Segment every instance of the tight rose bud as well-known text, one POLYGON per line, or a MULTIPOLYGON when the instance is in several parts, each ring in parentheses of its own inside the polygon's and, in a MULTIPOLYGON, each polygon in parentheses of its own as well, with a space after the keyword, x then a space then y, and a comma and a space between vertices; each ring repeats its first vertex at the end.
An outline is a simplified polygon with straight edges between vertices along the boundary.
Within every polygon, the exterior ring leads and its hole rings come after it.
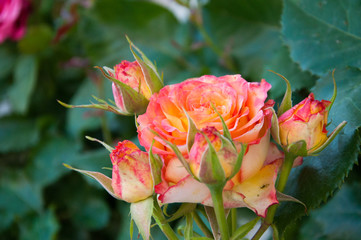
POLYGON ((107 68, 106 69, 110 76, 120 81, 120 83, 113 82, 112 85, 113 94, 115 102, 120 111, 127 115, 144 113, 145 110, 148 104, 148 101, 152 94, 146 82, 141 68, 137 62, 131 62, 124 60, 122 62, 114 67, 114 70, 107 68))
POLYGON ((147 198, 153 194, 153 181, 147 152, 142 152, 133 142, 126 140, 119 143, 117 147, 111 152, 110 157, 113 165, 112 180, 112 187, 116 196, 127 202, 137 202, 147 198))
POLYGON ((189 165, 192 172, 195 176, 203 182, 207 184, 212 183, 216 183, 219 181, 223 181, 227 178, 230 177, 236 164, 238 157, 237 150, 233 146, 229 140, 222 136, 218 130, 214 127, 207 127, 202 130, 202 133, 198 133, 195 135, 194 142, 190 151, 189 156, 189 165), (208 138, 209 142, 213 147, 216 153, 212 155, 209 144, 206 138, 208 138), (218 164, 221 166, 220 169, 216 169, 218 164), (215 161, 217 162, 212 162, 211 157, 215 161))
POLYGON ((290 109, 281 115, 278 120, 279 121, 280 139, 283 146, 289 145, 298 141, 305 140, 307 147, 307 154, 311 154, 314 150, 318 148, 325 143, 328 138, 326 129, 328 113, 326 109, 332 102, 324 100, 321 101, 315 100, 312 92, 308 97, 298 104, 294 106, 290 109))

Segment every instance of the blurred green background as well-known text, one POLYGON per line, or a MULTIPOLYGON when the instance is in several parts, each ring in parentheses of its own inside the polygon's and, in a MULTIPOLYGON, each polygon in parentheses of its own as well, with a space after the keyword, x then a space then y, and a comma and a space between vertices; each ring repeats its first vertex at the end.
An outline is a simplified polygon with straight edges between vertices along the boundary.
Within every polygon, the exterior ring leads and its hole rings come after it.
MULTIPOLYGON (((122 60, 133 61, 125 35, 129 37, 157 66, 164 75, 165 84, 170 84, 207 74, 215 75, 240 74, 249 81, 260 81, 263 77, 273 85, 270 95, 279 104, 285 89, 283 80, 266 70, 271 69, 287 77, 292 83, 295 104, 313 91, 318 99, 330 99, 333 87, 330 73, 334 68, 339 92, 335 105, 330 114, 330 131, 345 119, 349 123, 338 138, 318 157, 306 159, 304 165, 294 170, 286 191, 306 203, 310 216, 301 218, 305 213, 303 207, 293 203, 283 204, 276 221, 282 233, 286 229, 286 239, 358 239, 361 234, 361 172, 357 164, 360 150, 361 97, 361 0, 229 0, 189 1, 185 0, 145 1, 117 0, 33 0, 26 35, 18 42, 7 40, 0 45, 0 239, 129 239, 129 204, 114 199, 93 180, 65 168, 62 164, 67 163, 77 168, 102 172, 110 176, 111 172, 101 167, 111 167, 108 152, 98 144, 84 139, 88 135, 102 140, 114 146, 117 141, 127 139, 137 142, 133 117, 123 117, 95 110, 81 109, 66 109, 57 103, 57 99, 70 104, 88 104, 92 95, 105 99, 112 99, 111 85, 93 66, 114 66, 122 60)), ((162 239, 155 226, 153 239, 162 239)), ((173 223, 174 228, 182 222, 173 223)))

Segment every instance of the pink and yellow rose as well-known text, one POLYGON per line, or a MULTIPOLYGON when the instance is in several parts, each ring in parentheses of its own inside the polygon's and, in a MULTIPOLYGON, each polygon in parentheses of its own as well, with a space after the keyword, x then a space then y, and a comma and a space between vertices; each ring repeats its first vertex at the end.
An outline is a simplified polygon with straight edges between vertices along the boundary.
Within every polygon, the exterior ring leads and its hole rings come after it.
POLYGON ((153 194, 153 181, 150 164, 149 165, 148 153, 140 151, 133 142, 126 140, 119 143, 110 155, 113 166, 112 175, 112 187, 116 196, 125 201, 130 202, 137 202, 147 198, 153 194))
POLYGON ((168 145, 164 143, 163 138, 177 146, 185 158, 190 162, 194 162, 187 150, 188 114, 198 129, 202 129, 212 127, 222 133, 222 122, 217 112, 222 116, 230 132, 233 142, 249 144, 240 170, 227 184, 224 191, 224 201, 226 207, 237 207, 246 206, 252 209, 261 216, 265 216, 268 206, 277 203, 274 185, 277 176, 278 162, 276 158, 266 162, 267 155, 270 147, 270 136, 269 131, 271 123, 273 101, 266 101, 268 91, 272 86, 264 80, 259 83, 249 83, 239 75, 231 75, 221 77, 207 76, 187 80, 179 84, 171 85, 165 87, 151 97, 146 113, 138 117, 138 136, 140 142, 148 151, 154 138, 153 152, 159 154, 163 160, 162 178, 163 182, 155 187, 155 191, 160 194, 159 199, 165 203, 178 202, 198 202, 207 205, 212 205, 211 197, 208 189, 204 184, 197 181, 190 176, 168 145), (161 138, 157 137, 152 131, 156 132, 161 138))
POLYGON ((326 109, 332 102, 325 100, 319 101, 314 99, 314 95, 312 92, 308 97, 281 115, 278 120, 279 122, 279 128, 281 144, 284 146, 294 143, 298 141, 303 140, 306 142, 308 155, 316 149, 325 143, 328 138, 327 135, 328 131, 326 130, 328 113, 326 109))

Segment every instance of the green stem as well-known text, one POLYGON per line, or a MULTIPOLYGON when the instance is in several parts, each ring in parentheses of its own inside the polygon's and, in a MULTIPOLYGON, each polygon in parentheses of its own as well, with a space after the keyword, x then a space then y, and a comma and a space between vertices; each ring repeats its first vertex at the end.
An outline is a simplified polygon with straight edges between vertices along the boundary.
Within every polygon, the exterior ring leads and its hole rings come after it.
POLYGON ((223 185, 211 186, 208 185, 209 188, 211 193, 213 203, 217 221, 220 231, 222 239, 223 240, 229 240, 229 229, 228 229, 226 217, 224 209, 223 200, 223 196, 222 196, 224 184, 223 185))
MULTIPOLYGON (((294 155, 289 153, 290 152, 285 151, 285 157, 284 162, 282 166, 281 171, 276 188, 279 192, 283 192, 285 187, 294 162, 297 156, 294 155)), ((279 205, 278 203, 277 205, 273 205, 268 208, 266 217, 263 221, 261 225, 261 226, 252 239, 253 240, 258 240, 273 222, 276 211, 279 205)))
POLYGON ((236 231, 237 227, 237 210, 236 208, 232 208, 231 211, 230 215, 232 216, 230 216, 231 220, 231 234, 232 236, 235 231, 236 231))
POLYGON ((156 199, 155 199, 154 203, 153 216, 157 224, 162 231, 169 240, 178 240, 178 238, 173 230, 170 226, 163 214, 163 213, 156 199))
POLYGON ((196 223, 200 229, 205 235, 206 237, 213 238, 213 234, 212 233, 207 226, 202 220, 201 218, 195 210, 192 214, 193 216, 193 218, 196 223))

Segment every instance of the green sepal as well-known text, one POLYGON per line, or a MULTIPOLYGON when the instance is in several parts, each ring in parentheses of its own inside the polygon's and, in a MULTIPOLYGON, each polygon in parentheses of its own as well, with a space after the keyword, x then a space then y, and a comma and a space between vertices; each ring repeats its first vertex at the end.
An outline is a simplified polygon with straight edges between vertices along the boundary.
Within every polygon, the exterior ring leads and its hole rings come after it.
POLYGON ((153 199, 154 198, 151 197, 147 198, 147 199, 133 203, 131 203, 130 207, 131 217, 134 221, 137 227, 143 238, 143 239, 148 240, 150 235, 150 229, 151 219, 153 212, 153 199))
MULTIPOLYGON (((125 112, 121 110, 117 107, 109 104, 107 103, 103 100, 105 103, 99 104, 100 103, 96 103, 81 105, 73 105, 67 104, 59 100, 57 100, 58 103, 67 108, 90 108, 103 110, 115 113, 116 114, 128 116, 133 114, 131 114, 127 112, 125 112)), ((92 96, 96 99, 98 99, 94 97, 95 96, 92 96)))
POLYGON ((247 223, 239 227, 233 234, 230 239, 231 240, 236 240, 244 238, 254 227, 258 221, 259 221, 260 217, 257 217, 247 223))
POLYGON ((277 144, 282 145, 281 143, 279 129, 279 124, 277 114, 276 114, 274 109, 272 107, 271 109, 272 113, 271 124, 271 134, 274 140, 277 144))
POLYGON ((223 133, 223 134, 227 139, 231 141, 231 142, 235 149, 235 146, 232 140, 232 138, 229 130, 223 118, 220 113, 219 113, 211 101, 211 105, 213 109, 217 114, 220 118, 222 123, 223 133))
POLYGON ((240 170, 241 166, 242 166, 243 158, 247 149, 247 144, 243 144, 242 142, 241 146, 241 150, 239 154, 238 152, 238 155, 236 163, 234 166, 232 174, 229 176, 227 180, 229 180, 235 176, 240 170))
POLYGON ((185 213, 186 220, 186 224, 184 230, 184 238, 187 239, 191 239, 193 236, 193 220, 192 215, 191 213, 187 213, 186 215, 185 213))
POLYGON ((198 130, 194 122, 190 117, 186 111, 187 110, 183 109, 184 112, 187 117, 188 123, 187 140, 186 142, 187 146, 188 154, 190 151, 192 146, 193 146, 196 133, 198 132, 198 130))
POLYGON ((111 152, 115 149, 104 142, 95 138, 93 138, 89 136, 85 136, 85 138, 91 141, 94 141, 99 143, 105 147, 109 152, 111 152))
POLYGON ((105 77, 115 84, 121 92, 125 109, 125 112, 129 113, 127 114, 129 115, 138 114, 142 114, 145 112, 149 102, 143 95, 132 88, 126 84, 115 78, 105 73, 103 69, 101 67, 95 66, 95 68, 99 69, 105 77))
POLYGON ((162 182, 161 176, 161 172, 162 166, 163 165, 162 161, 158 155, 154 155, 152 150, 154 142, 154 139, 149 150, 149 160, 151 168, 151 172, 153 179, 154 185, 156 185, 162 182))
POLYGON ((332 76, 334 87, 333 94, 330 100, 331 104, 328 106, 327 106, 325 110, 329 112, 330 111, 333 104, 336 98, 337 94, 337 88, 336 81, 334 77, 335 68, 332 72, 332 76))
POLYGON ((182 204, 178 209, 171 217, 167 219, 167 222, 171 222, 176 220, 184 216, 185 214, 193 212, 196 208, 197 204, 195 203, 182 203, 182 204))
POLYGON ((208 186, 209 185, 217 185, 221 183, 225 183, 226 179, 225 173, 223 168, 218 157, 217 153, 208 137, 203 133, 201 132, 208 144, 208 149, 203 152, 200 164, 198 178, 199 176, 200 181, 204 183, 208 186))
POLYGON ((277 116, 280 116, 285 112, 291 108, 292 108, 292 91, 290 83, 284 76, 271 70, 267 70, 279 76, 286 82, 286 86, 287 86, 285 94, 281 103, 281 104, 278 109, 277 116))
POLYGON ((123 200, 116 196, 112 187, 112 179, 108 177, 103 174, 98 172, 82 170, 74 168, 67 164, 63 163, 64 166, 70 169, 81 173, 94 179, 99 182, 102 186, 110 195, 119 200, 123 200))
POLYGON ((132 240, 133 236, 134 228, 134 222, 132 218, 130 218, 130 227, 129 231, 130 235, 130 239, 132 240))
POLYGON ((140 66, 142 70, 145 80, 152 94, 160 92, 158 91, 163 88, 164 84, 162 78, 160 77, 156 67, 146 56, 141 50, 133 44, 127 35, 126 37, 130 45, 130 49, 134 57, 140 66), (139 53, 141 57, 138 56, 133 49, 133 48, 139 53))
POLYGON ((213 238, 205 237, 192 237, 191 240, 213 240, 213 238))
POLYGON ((285 194, 278 191, 276 193, 277 200, 279 200, 281 202, 287 201, 290 202, 295 202, 300 204, 304 206, 305 210, 306 213, 307 211, 307 206, 301 201, 291 196, 285 194))
POLYGON ((166 140, 162 137, 156 132, 152 129, 149 130, 163 141, 171 148, 186 170, 193 178, 199 181, 199 179, 195 176, 194 175, 191 170, 188 163, 180 151, 177 146, 170 142, 166 140))
POLYGON ((293 155, 294 156, 306 156, 308 155, 307 146, 306 142, 304 140, 300 140, 291 144, 286 147, 286 151, 293 155))
POLYGON ((319 147, 313 151, 312 152, 310 155, 315 155, 319 153, 325 149, 334 139, 340 132, 345 126, 347 123, 345 120, 338 125, 330 135, 326 141, 319 147))

